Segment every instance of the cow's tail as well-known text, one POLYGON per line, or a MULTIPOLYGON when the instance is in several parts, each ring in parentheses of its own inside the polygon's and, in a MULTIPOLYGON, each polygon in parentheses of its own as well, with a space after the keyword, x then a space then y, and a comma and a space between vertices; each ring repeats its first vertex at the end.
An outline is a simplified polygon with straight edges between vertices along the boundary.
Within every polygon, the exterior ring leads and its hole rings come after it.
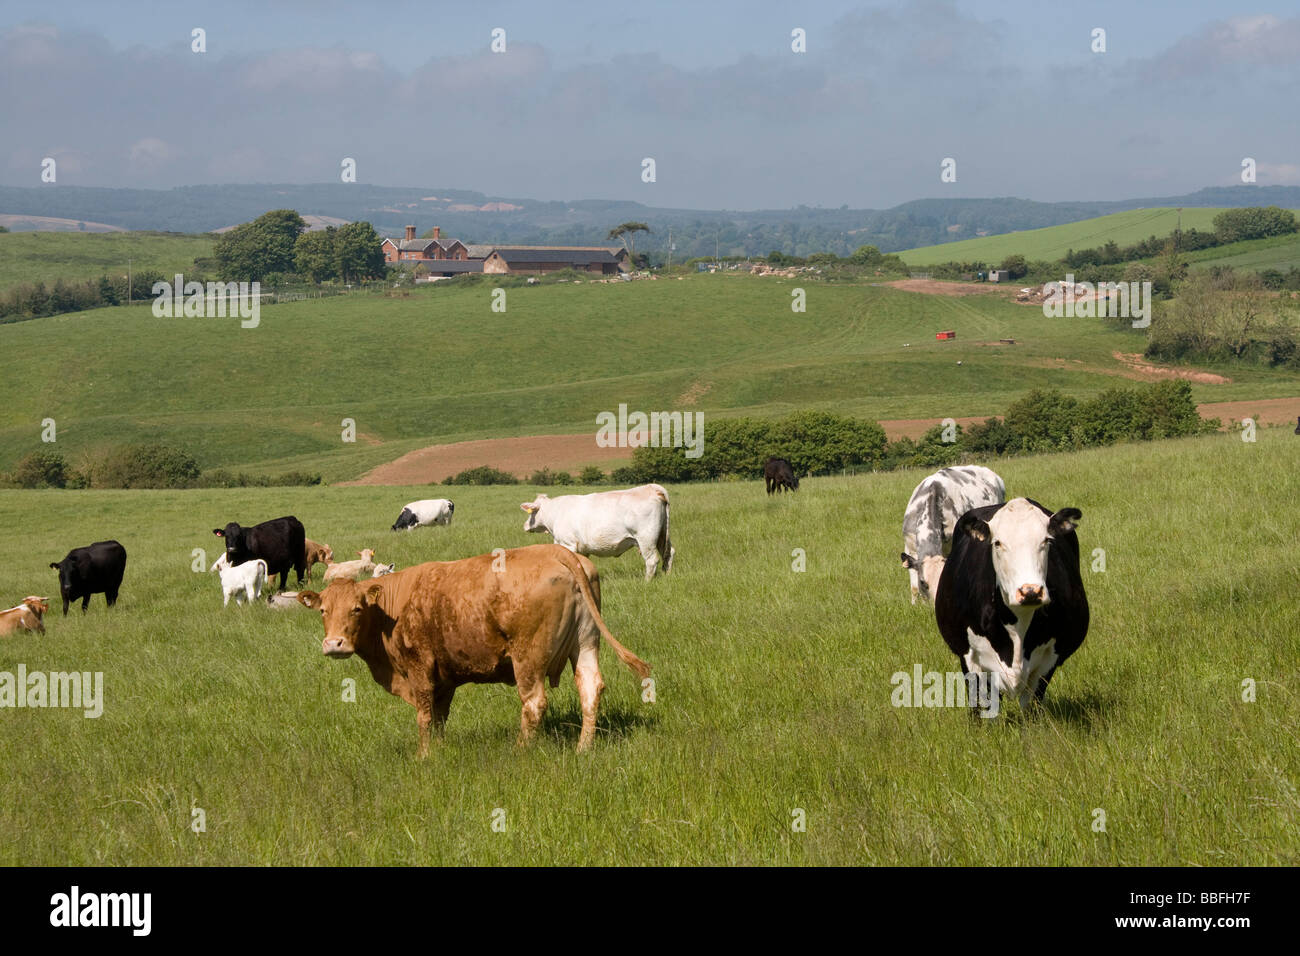
POLYGON ((571 552, 560 546, 556 546, 557 556, 572 573, 586 602, 588 610, 604 639, 615 652, 621 661, 643 679, 650 675, 651 667, 617 640, 609 631, 599 610, 586 573, 579 560, 571 552))
POLYGON ((670 505, 667 493, 661 486, 655 485, 656 495, 664 502, 664 518, 657 541, 657 548, 663 563, 665 573, 670 573, 673 554, 669 533, 670 517, 670 505))

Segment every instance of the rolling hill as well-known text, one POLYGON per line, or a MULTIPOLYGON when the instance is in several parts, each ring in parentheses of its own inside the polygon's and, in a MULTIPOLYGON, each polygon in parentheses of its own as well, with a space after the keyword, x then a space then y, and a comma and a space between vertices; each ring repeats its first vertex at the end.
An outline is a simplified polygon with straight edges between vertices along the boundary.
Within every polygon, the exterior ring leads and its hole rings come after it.
POLYGON ((93 279, 103 275, 126 275, 129 261, 135 270, 155 270, 167 275, 177 272, 192 272, 195 257, 212 255, 213 243, 211 237, 193 235, 123 232, 97 233, 51 232, 14 232, 0 235, 0 292, 12 284, 40 281, 49 284, 60 278, 67 280, 93 279))
MULTIPOLYGON (((189 450, 205 466, 319 470, 330 480, 349 479, 418 447, 462 439, 594 431, 596 413, 626 403, 633 409, 691 409, 709 416, 775 415, 810 406, 879 419, 994 415, 1035 385, 1088 396, 1134 377, 1115 354, 1142 351, 1144 336, 1094 320, 1046 320, 1040 311, 992 294, 957 298, 855 284, 809 284, 807 313, 791 312, 793 280, 722 274, 684 279, 605 284, 577 283, 509 288, 507 312, 493 312, 489 284, 424 286, 405 296, 354 295, 265 306, 256 329, 240 329, 237 319, 156 319, 145 305, 55 316, 0 327, 0 350, 35 357, 22 375, 0 379, 0 470, 40 445, 40 421, 49 416, 58 422, 58 448, 71 462, 96 446, 161 439, 189 450), (356 420, 357 442, 340 442, 344 418, 356 420), (934 341, 940 329, 957 329, 955 342, 934 341)), ((1300 375, 1245 366, 1231 369, 1231 384, 1194 386, 1199 401, 1300 395, 1300 375)))

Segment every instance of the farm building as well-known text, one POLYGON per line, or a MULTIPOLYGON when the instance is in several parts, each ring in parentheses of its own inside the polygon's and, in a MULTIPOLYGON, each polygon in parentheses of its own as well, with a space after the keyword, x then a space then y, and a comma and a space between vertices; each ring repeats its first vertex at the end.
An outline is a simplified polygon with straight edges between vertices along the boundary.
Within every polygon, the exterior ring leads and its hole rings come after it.
POLYGON ((483 263, 484 273, 541 273, 572 269, 603 275, 615 275, 627 270, 628 253, 622 248, 596 247, 523 246, 519 247, 494 247, 483 263))
POLYGON ((511 273, 540 273, 571 269, 605 275, 614 275, 628 270, 628 253, 620 247, 508 246, 489 244, 465 244, 458 239, 442 239, 439 227, 435 227, 431 238, 415 238, 415 225, 407 225, 402 240, 386 238, 381 243, 386 263, 397 265, 424 265, 431 276, 449 276, 466 272, 511 273))

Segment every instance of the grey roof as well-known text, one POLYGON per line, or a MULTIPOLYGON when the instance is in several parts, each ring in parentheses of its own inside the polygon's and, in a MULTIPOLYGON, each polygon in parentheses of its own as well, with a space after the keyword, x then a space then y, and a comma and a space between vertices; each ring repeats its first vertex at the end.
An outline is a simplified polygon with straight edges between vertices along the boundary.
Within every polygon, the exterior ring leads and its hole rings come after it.
POLYGON ((586 264, 614 264, 619 261, 609 249, 572 249, 538 248, 498 247, 493 250, 508 263, 513 262, 566 262, 586 264))
POLYGON ((489 244, 468 244, 466 247, 468 254, 472 259, 486 259, 497 246, 489 244))
POLYGON ((417 239, 409 240, 403 239, 398 244, 399 251, 413 251, 424 250, 436 242, 432 239, 417 239))

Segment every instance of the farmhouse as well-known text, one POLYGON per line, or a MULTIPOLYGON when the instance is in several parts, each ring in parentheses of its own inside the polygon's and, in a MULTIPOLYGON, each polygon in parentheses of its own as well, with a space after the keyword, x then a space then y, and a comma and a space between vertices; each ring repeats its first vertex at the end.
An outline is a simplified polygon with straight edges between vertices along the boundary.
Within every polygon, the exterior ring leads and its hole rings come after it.
POLYGON ((422 272, 432 277, 445 277, 470 272, 484 272, 496 274, 533 274, 569 269, 604 275, 612 275, 628 271, 628 254, 624 248, 603 246, 508 246, 489 244, 466 244, 457 239, 443 239, 439 227, 434 227, 432 238, 415 238, 415 225, 406 225, 404 239, 385 238, 381 244, 386 262, 398 266, 423 267, 422 272))

